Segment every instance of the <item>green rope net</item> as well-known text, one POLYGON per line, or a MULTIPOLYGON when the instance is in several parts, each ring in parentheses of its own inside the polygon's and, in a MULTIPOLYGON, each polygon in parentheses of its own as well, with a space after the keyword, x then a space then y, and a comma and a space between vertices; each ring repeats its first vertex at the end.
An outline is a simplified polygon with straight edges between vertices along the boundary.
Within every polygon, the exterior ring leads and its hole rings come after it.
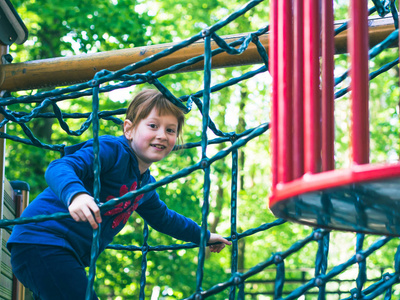
MULTIPOLYGON (((364 288, 367 279, 366 272, 366 258, 389 242, 393 238, 387 237, 378 238, 368 249, 363 249, 364 234, 357 234, 356 252, 348 260, 334 267, 328 272, 328 256, 330 232, 326 230, 316 229, 307 237, 294 243, 289 249, 272 255, 244 273, 238 273, 238 241, 251 235, 282 225, 286 221, 279 219, 241 233, 237 233, 238 149, 251 140, 265 133, 269 128, 269 123, 265 123, 241 133, 227 133, 220 131, 210 117, 210 94, 231 86, 268 71, 268 58, 266 50, 259 40, 259 36, 269 32, 269 25, 228 44, 217 34, 218 30, 257 6, 263 0, 253 0, 222 20, 197 34, 161 52, 114 72, 103 70, 98 72, 91 81, 67 87, 20 97, 5 96, 0 101, 0 112, 4 117, 0 127, 4 127, 8 122, 16 122, 21 128, 27 138, 22 138, 4 133, 0 133, 0 137, 26 144, 63 153, 64 145, 48 145, 36 138, 26 124, 37 117, 55 118, 66 134, 79 136, 92 126, 94 141, 94 154, 98 153, 99 123, 100 119, 113 120, 117 125, 123 122, 114 115, 123 114, 126 110, 99 111, 99 94, 146 83, 150 83, 187 114, 195 104, 202 115, 202 133, 200 142, 185 144, 183 148, 201 147, 201 160, 193 165, 153 183, 109 201, 101 206, 101 211, 105 212, 121 202, 134 199, 139 195, 165 185, 198 170, 204 170, 204 200, 202 210, 202 230, 200 246, 190 243, 184 244, 152 246, 148 244, 149 229, 146 223, 143 231, 144 241, 141 246, 109 245, 110 249, 142 252, 142 276, 140 282, 140 299, 145 299, 147 255, 150 251, 161 251, 194 248, 198 247, 198 264, 196 280, 196 290, 185 299, 204 299, 229 289, 229 299, 245 299, 245 282, 267 268, 276 266, 276 274, 274 299, 297 299, 315 287, 319 289, 318 299, 326 299, 326 283, 350 267, 358 264, 358 275, 355 289, 349 291, 347 299, 371 299, 383 294, 386 299, 391 299, 393 285, 399 282, 400 268, 400 250, 394 257, 394 273, 387 273, 378 281, 364 288), (203 284, 207 223, 209 211, 210 177, 210 167, 214 162, 228 156, 232 157, 231 210, 231 232, 228 239, 232 241, 232 255, 231 274, 228 280, 217 283, 207 290, 203 290, 203 284), (250 43, 254 43, 263 62, 259 68, 211 87, 211 61, 213 56, 223 52, 236 56, 247 49, 250 43), (305 284, 295 289, 284 297, 285 273, 285 259, 313 242, 318 244, 314 277, 305 284), (204 61, 204 89, 195 93, 178 98, 162 84, 161 79, 165 75, 178 72, 186 67, 204 61), (136 69, 145 66, 200 40, 204 40, 204 54, 156 72, 135 73, 136 69), (80 98, 84 96, 92 96, 93 109, 91 113, 63 113, 58 104, 63 100, 80 98), (29 113, 11 111, 5 107, 17 103, 38 103, 37 107, 29 113), (211 157, 207 157, 206 152, 208 145, 230 141, 230 146, 211 157), (80 118, 85 120, 77 131, 71 130, 65 120, 69 118, 80 118), (209 128, 218 137, 209 141, 207 132, 209 128), (211 50, 211 40, 215 41, 220 48, 211 50), (53 113, 43 112, 46 107, 52 107, 53 113)), ((96 262, 98 255, 99 229, 93 231, 93 239, 91 261, 86 299, 91 299, 96 271, 96 262)), ((0 220, 0 228, 13 229, 11 225, 65 218, 70 214, 61 213, 50 215, 42 215, 29 218, 18 218, 14 220, 0 220)), ((374 0, 374 7, 370 9, 370 14, 377 11, 381 17, 392 13, 396 29, 398 27, 398 15, 394 1, 382 1, 374 0)), ((381 43, 370 50, 371 59, 398 40, 398 29, 397 29, 381 43)), ((99 200, 99 170, 98 155, 95 155, 95 201, 99 200)), ((399 64, 397 59, 369 75, 371 79, 399 64)), ((345 72, 335 80, 336 85, 344 81, 349 73, 345 72)), ((347 87, 336 92, 336 99, 349 92, 347 87)), ((336 29, 335 35, 347 29, 347 23, 336 29)))

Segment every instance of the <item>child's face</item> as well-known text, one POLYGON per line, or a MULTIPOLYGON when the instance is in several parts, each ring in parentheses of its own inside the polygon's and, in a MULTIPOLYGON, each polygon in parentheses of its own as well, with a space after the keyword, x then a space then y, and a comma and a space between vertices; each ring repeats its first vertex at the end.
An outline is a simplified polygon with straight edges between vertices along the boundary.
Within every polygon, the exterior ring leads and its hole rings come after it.
POLYGON ((174 115, 166 115, 160 116, 155 108, 154 108, 147 117, 141 120, 135 128, 132 128, 132 124, 130 120, 125 120, 124 125, 124 133, 137 157, 141 173, 145 172, 153 162, 156 162, 161 160, 171 152, 176 142, 177 138, 178 120, 174 115))

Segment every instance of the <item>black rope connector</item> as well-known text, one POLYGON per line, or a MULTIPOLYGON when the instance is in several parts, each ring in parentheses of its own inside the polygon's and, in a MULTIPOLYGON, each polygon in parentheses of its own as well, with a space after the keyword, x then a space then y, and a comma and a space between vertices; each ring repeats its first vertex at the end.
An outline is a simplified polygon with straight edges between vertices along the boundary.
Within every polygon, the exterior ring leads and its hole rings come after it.
POLYGON ((233 143, 238 139, 238 137, 236 133, 232 133, 229 137, 229 138, 232 144, 233 143))
POLYGON ((12 63, 13 59, 12 55, 10 54, 4 54, 2 57, 2 64, 8 64, 12 63))
POLYGON ((362 254, 358 253, 357 252, 356 257, 357 262, 360 262, 364 260, 364 256, 362 254))
POLYGON ((142 251, 143 253, 148 252, 149 247, 147 245, 143 245, 142 247, 142 251))
POLYGON ((315 232, 314 233, 314 238, 315 240, 319 240, 322 239, 323 236, 321 232, 317 231, 315 232))
POLYGON ((281 255, 277 254, 274 256, 274 263, 279 263, 283 261, 283 259, 281 255))
POLYGON ((194 298, 196 300, 201 300, 202 299, 202 295, 199 293, 197 293, 194 298))
POLYGON ((93 79, 94 80, 89 81, 89 86, 94 87, 98 85, 98 81, 93 79))
POLYGON ((203 29, 201 32, 202 36, 205 37, 210 35, 210 30, 208 29, 203 29))
POLYGON ((232 240, 236 240, 237 238, 236 234, 233 234, 231 237, 232 240))
POLYGON ((360 289, 354 288, 350 290, 351 298, 354 299, 363 299, 363 293, 360 289))
POLYGON ((322 286, 324 283, 324 281, 319 277, 315 279, 315 282, 316 286, 322 286))
POLYGON ((383 273, 383 280, 385 281, 389 281, 391 279, 391 275, 389 273, 385 273, 384 275, 383 273))
POLYGON ((253 43, 256 43, 259 39, 257 35, 252 33, 251 35, 251 39, 253 43))
POLYGON ((233 283, 236 285, 240 284, 241 282, 242 281, 240 276, 235 276, 233 279, 233 283))
POLYGON ((208 160, 207 159, 203 159, 200 164, 203 169, 207 168, 209 165, 208 160))

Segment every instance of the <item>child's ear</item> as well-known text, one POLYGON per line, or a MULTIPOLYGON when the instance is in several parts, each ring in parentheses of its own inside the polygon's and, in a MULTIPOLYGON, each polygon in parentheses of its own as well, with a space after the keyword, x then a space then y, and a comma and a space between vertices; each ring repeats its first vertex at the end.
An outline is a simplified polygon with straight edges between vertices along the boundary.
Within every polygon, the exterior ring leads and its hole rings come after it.
POLYGON ((127 139, 130 140, 132 139, 132 133, 133 125, 131 121, 126 119, 124 122, 123 126, 124 130, 124 134, 127 139))

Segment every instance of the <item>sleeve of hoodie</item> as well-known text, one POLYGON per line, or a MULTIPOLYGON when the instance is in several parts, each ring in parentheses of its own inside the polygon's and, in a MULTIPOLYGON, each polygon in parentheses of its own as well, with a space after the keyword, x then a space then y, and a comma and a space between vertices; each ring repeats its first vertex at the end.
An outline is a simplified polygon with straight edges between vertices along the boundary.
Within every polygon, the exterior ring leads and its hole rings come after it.
MULTIPOLYGON (((84 183, 88 180, 93 181, 93 163, 94 159, 93 144, 93 140, 88 141, 71 147, 73 153, 67 155, 50 163, 46 171, 45 178, 49 186, 58 197, 68 207, 73 197, 79 193, 84 192, 92 195, 92 192, 86 189, 84 183)), ((116 147, 110 142, 100 142, 100 155, 101 171, 103 172, 114 165, 114 161, 113 158, 117 155, 107 155, 107 153, 114 153, 116 147)))
MULTIPOLYGON (((153 228, 160 232, 168 235, 180 240, 200 244, 201 227, 196 222, 174 211, 169 209, 165 203, 159 199, 158 193, 153 190, 151 197, 137 208, 136 212, 153 228)), ((210 232, 207 230, 206 240, 208 241, 210 237, 210 232)), ((154 181, 153 177, 151 181, 154 181)))

